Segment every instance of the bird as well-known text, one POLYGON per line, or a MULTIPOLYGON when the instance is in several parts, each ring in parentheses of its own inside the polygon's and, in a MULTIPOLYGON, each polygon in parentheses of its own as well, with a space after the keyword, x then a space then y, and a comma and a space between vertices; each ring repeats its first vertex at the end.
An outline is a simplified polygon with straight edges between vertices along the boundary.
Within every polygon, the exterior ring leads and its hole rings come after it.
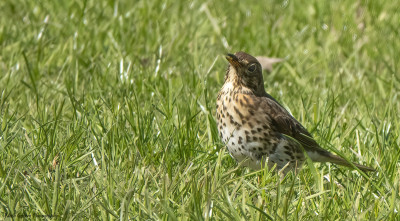
POLYGON ((302 124, 293 117, 278 101, 265 91, 261 65, 256 58, 244 52, 240 51, 233 54, 227 54, 226 57, 229 63, 227 68, 223 85, 217 96, 216 105, 216 119, 219 136, 227 148, 230 155, 241 165, 255 170, 259 170, 265 167, 274 168, 283 174, 292 171, 298 172, 302 167, 307 155, 314 162, 328 162, 352 168, 356 167, 364 172, 375 171, 370 167, 354 163, 350 163, 341 157, 330 152, 322 148, 302 124))

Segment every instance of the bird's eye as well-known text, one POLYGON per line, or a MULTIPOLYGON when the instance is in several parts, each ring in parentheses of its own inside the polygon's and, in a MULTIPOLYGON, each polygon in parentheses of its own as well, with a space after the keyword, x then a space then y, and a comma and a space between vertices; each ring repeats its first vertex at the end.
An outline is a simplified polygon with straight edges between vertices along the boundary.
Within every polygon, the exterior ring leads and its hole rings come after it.
POLYGON ((248 68, 249 73, 250 72, 254 72, 256 69, 256 65, 255 64, 251 64, 248 68))

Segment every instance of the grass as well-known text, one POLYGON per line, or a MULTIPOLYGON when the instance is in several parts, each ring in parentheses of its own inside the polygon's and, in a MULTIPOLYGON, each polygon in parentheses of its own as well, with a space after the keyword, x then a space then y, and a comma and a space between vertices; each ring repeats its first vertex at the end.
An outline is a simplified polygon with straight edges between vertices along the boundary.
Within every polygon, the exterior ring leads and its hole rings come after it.
POLYGON ((7 0, 0 3, 0 218, 69 219, 192 220, 398 220, 400 207, 400 132, 399 109, 400 76, 399 72, 400 48, 398 23, 400 19, 399 6, 395 1, 315 1, 226 1, 76 1, 41 1, 7 0), (378 171, 367 175, 329 164, 307 164, 298 175, 290 173, 281 183, 278 174, 268 170, 253 171, 237 166, 227 153, 217 134, 214 117, 216 95, 222 84, 227 64, 223 54, 240 50, 251 54, 285 58, 285 62, 276 65, 272 72, 264 74, 266 90, 289 109, 293 114, 314 136, 321 145, 353 161, 374 167, 378 171))

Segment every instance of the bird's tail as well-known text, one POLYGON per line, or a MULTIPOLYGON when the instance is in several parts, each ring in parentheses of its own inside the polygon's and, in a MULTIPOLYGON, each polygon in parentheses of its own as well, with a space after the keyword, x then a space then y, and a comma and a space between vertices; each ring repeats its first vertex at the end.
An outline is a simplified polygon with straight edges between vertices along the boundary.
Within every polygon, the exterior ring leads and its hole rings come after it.
POLYGON ((308 152, 307 153, 311 159, 312 160, 315 162, 329 162, 340 165, 352 168, 356 167, 364 172, 370 172, 375 171, 375 169, 370 167, 354 163, 351 163, 342 158, 327 151, 319 152, 308 152))

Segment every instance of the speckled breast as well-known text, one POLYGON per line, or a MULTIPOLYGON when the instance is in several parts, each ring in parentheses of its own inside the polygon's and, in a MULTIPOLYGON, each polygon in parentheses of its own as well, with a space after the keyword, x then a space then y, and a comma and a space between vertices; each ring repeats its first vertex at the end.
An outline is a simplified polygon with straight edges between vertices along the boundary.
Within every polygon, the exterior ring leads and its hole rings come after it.
POLYGON ((279 140, 274 138, 274 136, 270 134, 272 132, 269 126, 270 121, 269 116, 261 113, 260 109, 255 100, 248 95, 233 91, 225 92, 221 92, 217 100, 217 122, 219 134, 222 140, 226 145, 232 157, 236 159, 239 162, 248 159, 245 165, 258 170, 261 166, 263 156, 267 156, 274 153, 279 142, 279 140))

